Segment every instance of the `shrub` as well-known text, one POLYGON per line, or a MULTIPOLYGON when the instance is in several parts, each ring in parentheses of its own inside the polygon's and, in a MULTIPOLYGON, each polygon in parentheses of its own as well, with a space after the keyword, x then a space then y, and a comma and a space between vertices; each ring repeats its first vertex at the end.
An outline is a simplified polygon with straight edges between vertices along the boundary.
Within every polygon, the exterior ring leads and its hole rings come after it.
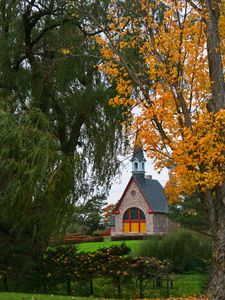
POLYGON ((130 257, 125 257, 118 255, 112 255, 104 253, 100 253, 96 252, 96 256, 99 266, 99 272, 101 277, 107 278, 111 279, 112 284, 116 289, 116 294, 112 296, 119 298, 122 298, 122 288, 124 284, 131 280, 131 265, 130 261, 131 261, 130 257))
POLYGON ((125 255, 129 254, 131 251, 131 249, 127 246, 125 242, 123 242, 119 245, 112 245, 111 247, 105 248, 100 248, 99 247, 98 252, 104 253, 110 255, 119 255, 117 256, 125 255))
POLYGON ((65 284, 67 288, 67 293, 71 295, 71 281, 77 278, 76 277, 78 266, 78 250, 75 246, 71 246, 61 245, 62 246, 50 247, 48 248, 45 253, 42 260, 36 273, 37 279, 42 286, 44 292, 48 292, 51 288, 56 286, 58 284, 65 284))
POLYGON ((189 230, 180 229, 169 233, 161 240, 155 240, 157 239, 150 240, 140 246, 139 255, 144 256, 155 257, 161 260, 168 260, 173 266, 175 271, 179 272, 188 271, 204 271, 207 269, 212 254, 211 243, 209 239, 203 238, 189 230))
POLYGON ((105 237, 106 236, 110 236, 111 230, 110 228, 105 228, 107 229, 95 231, 90 235, 93 236, 100 236, 105 237))
MULTIPOLYGON (((131 292, 131 288, 134 283, 138 283, 139 291, 139 297, 144 297, 144 291, 146 287, 142 284, 148 280, 157 283, 165 281, 164 277, 168 275, 168 268, 166 264, 154 258, 149 258, 139 257, 133 258, 128 255, 130 249, 124 241, 121 245, 114 245, 108 248, 101 248, 95 252, 79 252, 76 246, 69 246, 63 245, 55 247, 49 247, 46 252, 40 265, 35 274, 35 278, 39 285, 45 293, 55 291, 60 288, 60 293, 74 294, 75 293, 80 296, 90 296, 94 294, 95 279, 106 279, 114 288, 110 297, 122 298, 125 290, 131 292)), ((135 288, 131 293, 135 294, 135 288)))
POLYGON ((169 276, 171 272, 171 269, 169 264, 165 262, 163 263, 160 261, 154 258, 144 257, 137 257, 132 259, 131 265, 132 271, 137 282, 138 282, 139 287, 139 297, 140 299, 144 298, 144 286, 143 284, 145 280, 150 279, 152 280, 154 284, 158 287, 162 287, 164 281, 168 282, 167 283, 167 288, 168 286, 169 280, 169 276))
POLYGON ((101 235, 100 231, 95 231, 90 235, 93 237, 97 237, 101 236, 101 235))
POLYGON ((97 237, 92 237, 78 238, 74 237, 76 238, 67 239, 62 242, 62 243, 67 245, 76 244, 82 243, 95 242, 100 242, 104 241, 104 237, 100 236, 95 236, 97 237))
POLYGON ((111 240, 114 241, 132 240, 144 240, 148 238, 148 236, 144 235, 122 235, 120 236, 111 236, 111 240))

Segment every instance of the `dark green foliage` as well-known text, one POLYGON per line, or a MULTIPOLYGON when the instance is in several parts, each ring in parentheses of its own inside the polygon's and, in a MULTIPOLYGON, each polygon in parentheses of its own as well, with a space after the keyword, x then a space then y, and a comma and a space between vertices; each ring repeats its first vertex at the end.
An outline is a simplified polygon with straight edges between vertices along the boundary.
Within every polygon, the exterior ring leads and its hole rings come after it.
POLYGON ((150 279, 152 280, 154 285, 160 287, 162 287, 163 283, 165 280, 168 288, 169 281, 172 278, 168 276, 172 273, 170 265, 166 262, 163 263, 155 258, 147 257, 137 257, 132 259, 132 271, 139 284, 139 297, 140 299, 144 298, 144 283, 145 281, 150 279))
POLYGON ((68 232, 78 233, 81 234, 88 235, 92 235, 93 232, 96 231, 101 228, 102 211, 102 207, 106 204, 106 196, 104 195, 96 195, 90 198, 84 199, 83 199, 75 203, 74 210, 73 219, 72 217, 71 223, 68 228, 68 232))
POLYGON ((150 280, 156 283, 158 282, 162 283, 170 273, 168 265, 154 258, 146 258, 142 257, 138 258, 132 258, 126 255, 131 251, 123 242, 120 246, 113 246, 109 248, 102 248, 94 253, 77 252, 77 248, 73 246, 61 246, 50 248, 46 251, 41 264, 39 264, 39 267, 36 271, 36 282, 39 283, 39 290, 46 292, 51 292, 60 286, 67 291, 67 294, 74 294, 78 295, 89 296, 94 294, 94 280, 103 278, 109 281, 114 288, 113 292, 110 296, 121 298, 125 289, 130 285, 133 285, 134 280, 138 280, 139 286, 140 296, 143 297, 144 293, 143 283, 147 280, 150 280))
POLYGON ((143 240, 148 239, 148 236, 144 235, 124 235, 122 236, 111 236, 111 240, 114 241, 132 240, 143 240))
POLYGON ((54 223, 53 227, 56 227, 57 218, 56 217, 56 211, 60 206, 60 193, 57 199, 49 199, 52 187, 52 170, 57 162, 61 159, 62 163, 58 175, 64 184, 60 192, 64 193, 68 186, 62 176, 63 172, 65 176, 65 169, 70 169, 73 162, 59 154, 59 146, 53 133, 50 129, 50 125, 44 114, 35 110, 31 110, 26 115, 22 115, 20 118, 16 118, 4 112, 0 112, 0 141, 1 145, 0 150, 0 165, 1 191, 0 204, 1 208, 0 212, 1 220, 8 225, 8 230, 17 231, 17 237, 24 230, 29 230, 29 225, 34 224, 33 238, 35 238, 38 226, 39 238, 46 239, 49 235, 47 229, 51 230, 48 218, 50 218, 54 223))
MULTIPOLYGON (((64 232, 73 215, 73 205, 80 199, 90 199, 96 195, 106 194, 113 177, 118 171, 119 163, 117 155, 123 145, 122 126, 125 116, 121 108, 115 108, 108 105, 108 101, 114 94, 113 86, 108 86, 96 66, 100 63, 98 48, 93 37, 94 32, 100 30, 87 24, 85 16, 78 3, 76 18, 71 16, 72 11, 67 1, 62 0, 54 2, 48 0, 44 1, 1 1, 0 10, 0 30, 1 34, 0 47, 0 195, 0 237, 5 242, 0 244, 0 253, 6 257, 7 249, 17 256, 13 270, 14 278, 8 271, 9 282, 13 282, 17 285, 16 289, 29 289, 30 283, 25 274, 32 274, 34 267, 41 257, 51 235, 64 232), (26 267, 23 271, 19 262, 24 260, 26 267), (64 49, 69 49, 70 55, 63 53, 64 49)), ((89 12, 96 16, 99 10, 105 10, 104 1, 97 6, 83 0, 83 5, 89 6, 89 12)), ((8 257, 1 262, 1 273, 7 269, 8 257)), ((4 289, 8 289, 6 282, 4 289)))
POLYGON ((98 251, 100 253, 110 255, 115 255, 113 256, 118 255, 116 256, 128 255, 131 251, 131 249, 127 246, 125 242, 123 242, 119 245, 112 245, 111 247, 107 248, 99 248, 98 251))
MULTIPOLYGON (((91 242, 89 243, 95 242, 102 242, 104 241, 104 237, 100 236, 96 237, 91 236, 91 237, 86 236, 88 237, 85 237, 81 239, 80 238, 66 239, 63 241, 59 240, 58 244, 67 244, 65 245, 72 244, 88 243, 91 242)), ((57 245, 57 242, 56 243, 57 245)))
MULTIPOLYGON (((180 274, 178 275, 174 275, 174 288, 170 289, 171 298, 177 299, 184 298, 194 297, 201 298, 205 294, 205 290, 201 291, 200 287, 201 283, 205 280, 205 275, 201 274, 180 274)), ((36 293, 29 293, 31 294, 23 293, 8 293, 0 292, 0 300, 20 300, 24 298, 29 300, 33 298, 32 297, 38 300, 55 300, 60 298, 60 300, 71 300, 72 296, 57 296, 56 292, 61 295, 65 294, 65 291, 59 288, 53 291, 54 295, 50 294, 49 295, 36 293)), ((113 299, 114 289, 110 281, 106 278, 94 278, 94 297, 88 298, 91 300, 98 298, 103 299, 113 299)), ((164 288, 153 288, 151 284, 146 281, 144 284, 145 292, 145 299, 150 299, 154 298, 161 299, 167 298, 164 288)), ((139 299, 139 298, 135 281, 133 281, 132 284, 125 284, 123 291, 123 299, 139 299)), ((88 289, 82 282, 79 286, 79 295, 74 296, 75 299, 80 300, 85 300, 81 296, 83 291, 88 289)), ((78 293, 78 288, 75 287, 77 291, 78 293)))
POLYGON ((39 249, 39 245, 35 246, 35 242, 30 243, 30 242, 24 235, 23 240, 20 236, 20 243, 16 240, 16 236, 13 236, 9 239, 4 239, 4 243, 1 243, 0 252, 0 289, 8 291, 17 290, 21 291, 25 290, 29 291, 33 291, 34 285, 34 281, 33 274, 31 270, 35 269, 40 262, 40 254, 38 253, 39 249), (29 287, 27 284, 29 281, 29 287))
POLYGON ((197 194, 194 194, 194 195, 190 197, 185 196, 187 197, 182 198, 179 202, 176 202, 170 205, 170 218, 175 222, 181 224, 181 226, 201 233, 210 236, 211 234, 209 227, 209 221, 207 217, 206 213, 200 199, 197 194))
POLYGON ((118 299, 122 297, 122 285, 126 282, 130 281, 131 277, 131 273, 130 275, 131 269, 130 258, 128 257, 124 257, 117 255, 111 255, 100 253, 97 252, 96 255, 99 265, 98 264, 99 270, 99 271, 102 277, 106 277, 110 279, 116 291, 115 295, 118 299))
POLYGON ((179 229, 168 234, 161 240, 155 239, 150 240, 145 243, 141 245, 140 251, 140 255, 152 257, 162 260, 166 260, 170 262, 176 272, 191 271, 201 271, 205 272, 209 266, 212 256, 212 252, 211 241, 188 230, 183 230, 179 229))
POLYGON ((78 272, 79 262, 77 250, 76 246, 58 246, 56 247, 49 247, 45 253, 41 263, 40 262, 39 268, 35 271, 34 278, 37 277, 37 283, 42 284, 42 290, 46 292, 50 290, 53 287, 58 285, 56 284, 64 283, 67 288, 67 293, 70 294, 71 292, 71 280, 79 279, 80 275, 78 272))
POLYGON ((60 246, 48 248, 44 255, 43 261, 39 266, 37 273, 37 281, 42 285, 41 289, 44 291, 51 291, 51 289, 61 283, 67 286, 67 293, 71 294, 71 282, 73 281, 86 286, 86 295, 93 295, 93 278, 101 276, 110 278, 117 287, 119 295, 121 292, 121 284, 128 276, 129 258, 125 258, 121 255, 127 254, 130 250, 124 243, 120 246, 113 246, 110 248, 105 249, 103 248, 94 253, 82 253, 84 252, 77 253, 77 248, 74 246, 60 246), (127 269, 127 272, 123 271, 127 269))

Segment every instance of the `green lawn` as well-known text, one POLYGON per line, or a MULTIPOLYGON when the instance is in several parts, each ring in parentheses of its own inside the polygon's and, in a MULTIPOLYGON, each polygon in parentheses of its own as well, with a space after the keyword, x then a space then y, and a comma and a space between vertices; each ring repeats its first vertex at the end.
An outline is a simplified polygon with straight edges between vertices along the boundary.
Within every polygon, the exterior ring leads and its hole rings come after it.
MULTIPOLYGON (((178 275, 174 275, 174 279, 173 288, 169 290, 169 296, 177 298, 182 296, 185 300, 186 297, 195 296, 199 296, 203 294, 201 286, 206 277, 206 275, 200 274, 176 274, 178 275)), ((162 289, 163 288, 153 289, 150 288, 146 293, 145 296, 147 298, 152 298, 165 297, 166 295, 166 288, 162 289)))
POLYGON ((171 290, 171 295, 174 297, 183 296, 181 297, 190 296, 198 296, 202 294, 202 286, 204 283, 206 279, 207 275, 203 274, 184 274, 180 275, 176 275, 175 278, 174 287, 172 291, 171 290))
MULTIPOLYGON (((168 296, 176 298, 183 297, 183 298, 193 296, 199 296, 203 294, 202 288, 201 287, 202 283, 206 277, 206 275, 200 274, 178 274, 174 276, 173 288, 169 290, 169 295, 165 285, 161 288, 152 288, 152 282, 148 281, 144 283, 144 297, 149 299, 154 298, 164 298, 168 296)), ((101 298, 109 298, 109 295, 113 295, 113 291, 115 290, 114 286, 109 282, 104 282, 104 280, 100 278, 99 282, 95 282, 95 296, 101 298)), ((128 283, 127 286, 122 285, 123 295, 130 299, 135 298, 133 299, 138 299, 138 285, 136 288, 134 282, 132 283, 128 283)))
MULTIPOLYGON (((97 242, 83 243, 78 245, 80 251, 91 252, 93 252, 100 248, 111 247, 109 246, 116 245, 120 245, 121 243, 121 241, 106 241, 108 240, 101 242, 97 242)), ((138 254, 138 250, 141 244, 147 242, 143 240, 129 240, 125 242, 130 249, 131 247, 131 253, 132 255, 136 255, 138 254)))
POLYGON ((17 293, 1 293, 0 291, 0 300, 40 300, 93 300, 98 298, 94 298, 88 297, 86 298, 84 297, 66 296, 46 295, 42 294, 35 294, 17 293))
MULTIPOLYGON (((108 298, 114 294, 115 288, 109 280, 102 278, 98 278, 94 280, 94 292, 95 296, 100 298, 69 296, 63 296, 49 295, 37 294, 35 295, 23 293, 0 293, 0 300, 73 300, 90 300, 108 298)), ((199 274, 179 274, 174 276, 173 289, 170 289, 169 292, 170 297, 180 297, 187 298, 190 296, 198 296, 202 294, 202 290, 201 287, 207 275, 199 274)), ((80 251, 93 252, 100 248, 105 247, 109 247, 113 245, 117 245, 121 244, 121 241, 113 241, 107 240, 103 242, 84 243, 78 245, 80 251)), ((144 285, 145 294, 145 298, 164 298, 167 294, 166 288, 152 288, 152 283, 147 281, 144 285)), ((126 298, 138 298, 138 290, 134 282, 129 283, 125 286, 122 286, 123 293, 126 298)), ((141 245, 147 241, 140 240, 131 240, 126 242, 127 246, 131 248, 131 255, 138 255, 138 250, 141 245)), ((79 295, 83 295, 84 291, 82 285, 77 291, 79 295)), ((59 291, 54 290, 54 292, 62 293, 65 291, 62 289, 57 290, 59 291)))
MULTIPOLYGON (((37 294, 35 295, 23 293, 0 293, 0 300, 63 300, 89 300, 109 298, 109 296, 114 289, 111 283, 99 278, 94 284, 95 295, 99 297, 99 298, 70 296, 65 296, 45 295, 37 294)), ((202 295, 201 285, 207 275, 197 274, 179 274, 174 277, 174 288, 169 290, 169 296, 175 298, 182 297, 186 299, 191 296, 198 296, 202 295)), ((163 299, 166 295, 166 288, 152 288, 151 284, 144 284, 145 294, 145 298, 161 298, 163 299)), ((124 288, 122 285, 123 294, 126 294, 129 299, 138 297, 137 290, 135 292, 134 282, 133 284, 124 288)))

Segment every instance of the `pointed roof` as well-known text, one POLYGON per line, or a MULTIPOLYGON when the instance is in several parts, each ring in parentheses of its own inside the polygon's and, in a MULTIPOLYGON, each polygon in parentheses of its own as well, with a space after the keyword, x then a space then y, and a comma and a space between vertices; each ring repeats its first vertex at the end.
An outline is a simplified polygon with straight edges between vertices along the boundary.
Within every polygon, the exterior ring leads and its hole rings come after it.
MULTIPOLYGON (((130 186, 133 181, 135 182, 142 195, 149 207, 149 213, 167 213, 168 211, 167 197, 165 196, 163 187, 157 180, 153 180, 151 176, 145 176, 144 168, 140 170, 135 170, 133 169, 131 178, 126 188, 123 193, 123 194, 114 210, 114 214, 119 214, 119 208, 130 186)), ((134 162, 136 160, 139 162, 144 162, 146 161, 143 150, 142 145, 138 139, 138 131, 137 131, 134 149, 133 155, 130 162, 134 162)))
POLYGON ((115 214, 119 213, 119 208, 123 200, 132 181, 134 181, 137 185, 140 191, 143 196, 149 207, 149 212, 154 213, 166 213, 168 212, 168 208, 167 199, 164 193, 164 191, 162 185, 156 180, 150 178, 146 178, 143 176, 138 175, 135 175, 131 176, 130 180, 126 188, 123 193, 122 197, 120 198, 119 202, 114 211, 114 215, 115 214))
POLYGON ((143 148, 140 146, 136 146, 135 144, 133 155, 131 159, 131 163, 132 162, 136 159, 140 162, 142 161, 146 161, 145 156, 144 158, 143 148))
POLYGON ((159 212, 164 213, 168 212, 168 209, 167 198, 165 195, 164 190, 162 186, 159 182, 160 181, 156 180, 142 176, 137 175, 133 175, 133 176, 143 195, 153 212, 159 212))
POLYGON ((135 140, 133 155, 132 154, 131 162, 133 162, 136 158, 139 162, 143 161, 146 161, 146 158, 145 160, 143 149, 142 144, 138 138, 138 134, 139 130, 137 130, 135 140))

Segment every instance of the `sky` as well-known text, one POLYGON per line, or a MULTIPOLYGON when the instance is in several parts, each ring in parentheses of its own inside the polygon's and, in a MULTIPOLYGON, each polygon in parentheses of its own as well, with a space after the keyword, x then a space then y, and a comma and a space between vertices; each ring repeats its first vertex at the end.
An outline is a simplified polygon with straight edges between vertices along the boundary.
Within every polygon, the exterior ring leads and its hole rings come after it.
MULTIPOLYGON (((114 204, 119 200, 123 193, 129 181, 132 174, 131 173, 131 165, 130 158, 123 162, 124 166, 122 170, 122 173, 120 177, 115 179, 115 181, 111 188, 107 201, 110 205, 112 203, 114 204)), ((168 174, 167 169, 163 170, 159 175, 155 169, 154 171, 153 163, 151 160, 147 159, 147 163, 146 161, 145 166, 146 175, 152 175, 152 178, 158 180, 164 188, 166 182, 168 179, 168 174)))

